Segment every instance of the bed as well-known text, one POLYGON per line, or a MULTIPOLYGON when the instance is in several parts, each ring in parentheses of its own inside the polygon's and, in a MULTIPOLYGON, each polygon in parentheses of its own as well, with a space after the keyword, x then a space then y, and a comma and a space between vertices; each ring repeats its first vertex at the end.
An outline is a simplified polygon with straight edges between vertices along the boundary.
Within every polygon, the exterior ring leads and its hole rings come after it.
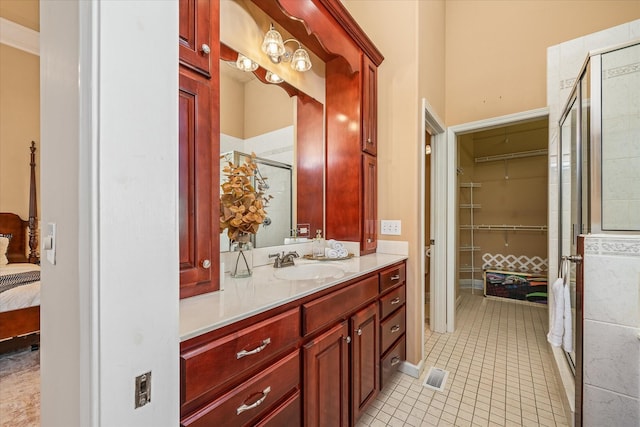
POLYGON ((7 265, 0 265, 0 276, 23 277, 27 275, 22 273, 38 271, 38 274, 31 274, 31 280, 20 280, 27 283, 3 287, 4 291, 0 293, 0 353, 31 345, 38 345, 39 341, 40 321, 40 301, 39 258, 37 254, 37 233, 35 171, 35 143, 31 143, 31 178, 29 204, 29 220, 24 220, 14 213, 0 213, 0 235, 9 239, 6 251, 7 265))

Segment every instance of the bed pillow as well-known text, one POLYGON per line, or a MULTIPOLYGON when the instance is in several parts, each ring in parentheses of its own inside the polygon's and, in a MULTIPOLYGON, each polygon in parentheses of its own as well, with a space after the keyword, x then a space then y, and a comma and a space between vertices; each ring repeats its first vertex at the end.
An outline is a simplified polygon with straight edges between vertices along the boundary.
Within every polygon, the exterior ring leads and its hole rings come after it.
POLYGON ((9 243, 9 238, 5 237, 0 237, 0 266, 6 265, 8 264, 8 260, 6 255, 9 243))

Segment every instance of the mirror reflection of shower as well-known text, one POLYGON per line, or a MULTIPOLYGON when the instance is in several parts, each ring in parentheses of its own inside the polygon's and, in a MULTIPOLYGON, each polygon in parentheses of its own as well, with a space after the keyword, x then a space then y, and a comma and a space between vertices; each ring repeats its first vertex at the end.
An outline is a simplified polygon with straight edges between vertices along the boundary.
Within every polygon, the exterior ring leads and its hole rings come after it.
MULTIPOLYGON (((267 195, 271 197, 265 207, 267 215, 258 232, 251 236, 254 248, 282 245, 284 237, 289 235, 292 225, 292 166, 287 164, 259 157, 253 159, 258 167, 256 172, 258 179, 252 178, 252 185, 267 195)), ((250 158, 250 154, 234 151, 230 151, 221 154, 221 172, 225 163, 231 162, 239 164, 250 158)), ((220 238, 220 251, 229 251, 230 242, 226 233, 221 233, 220 238)), ((226 178, 221 174, 221 183, 226 178)))

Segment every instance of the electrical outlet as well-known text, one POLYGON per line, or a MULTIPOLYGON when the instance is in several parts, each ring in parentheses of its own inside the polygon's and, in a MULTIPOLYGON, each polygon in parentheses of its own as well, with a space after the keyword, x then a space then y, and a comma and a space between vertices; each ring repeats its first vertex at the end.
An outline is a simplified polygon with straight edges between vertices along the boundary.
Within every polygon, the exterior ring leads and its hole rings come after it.
POLYGON ((401 220, 381 220, 381 228, 380 235, 401 235, 401 220))
POLYGON ((145 405, 150 402, 151 382, 151 371, 150 371, 136 377, 135 384, 135 409, 145 405))

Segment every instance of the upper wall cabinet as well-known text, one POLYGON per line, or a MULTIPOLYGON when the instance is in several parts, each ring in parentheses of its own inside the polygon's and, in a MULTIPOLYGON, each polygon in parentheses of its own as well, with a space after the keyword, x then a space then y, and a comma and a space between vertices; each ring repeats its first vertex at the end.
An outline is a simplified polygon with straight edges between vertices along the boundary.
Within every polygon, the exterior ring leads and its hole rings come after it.
POLYGON ((374 156, 377 154, 377 67, 367 56, 363 56, 363 82, 362 105, 362 150, 374 156))
POLYGON ((217 58, 212 50, 218 42, 213 39, 212 30, 212 16, 217 21, 218 0, 180 0, 179 5, 179 56, 181 65, 188 67, 201 73, 208 77, 211 75, 211 64, 213 63, 212 56, 217 63, 217 58))
POLYGON ((219 185, 219 68, 218 63, 219 51, 218 0, 180 0, 180 8, 179 125, 179 199, 180 297, 182 298, 219 290, 219 223, 218 219, 219 199, 216 195, 219 185), (207 55, 186 47, 207 44, 207 55), (209 57, 216 58, 211 63, 209 57))

